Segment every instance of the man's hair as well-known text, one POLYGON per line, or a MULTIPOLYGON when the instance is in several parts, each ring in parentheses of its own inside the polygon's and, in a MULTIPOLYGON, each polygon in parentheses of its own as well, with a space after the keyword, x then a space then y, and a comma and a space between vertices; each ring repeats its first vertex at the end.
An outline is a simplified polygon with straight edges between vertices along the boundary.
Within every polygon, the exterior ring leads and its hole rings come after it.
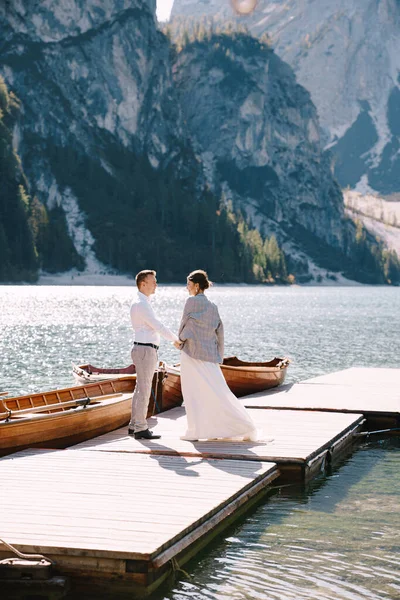
POLYGON ((141 283, 144 282, 144 281, 148 275, 152 275, 156 276, 156 271, 152 270, 142 270, 136 275, 136 279, 135 277, 137 287, 140 288, 141 283))

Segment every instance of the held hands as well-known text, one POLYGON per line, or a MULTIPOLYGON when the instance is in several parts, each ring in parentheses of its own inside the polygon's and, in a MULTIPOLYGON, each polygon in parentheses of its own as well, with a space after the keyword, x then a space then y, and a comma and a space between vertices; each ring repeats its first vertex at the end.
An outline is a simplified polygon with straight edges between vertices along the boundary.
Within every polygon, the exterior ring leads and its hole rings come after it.
POLYGON ((176 341, 172 344, 179 350, 181 350, 183 346, 183 342, 180 341, 176 341))

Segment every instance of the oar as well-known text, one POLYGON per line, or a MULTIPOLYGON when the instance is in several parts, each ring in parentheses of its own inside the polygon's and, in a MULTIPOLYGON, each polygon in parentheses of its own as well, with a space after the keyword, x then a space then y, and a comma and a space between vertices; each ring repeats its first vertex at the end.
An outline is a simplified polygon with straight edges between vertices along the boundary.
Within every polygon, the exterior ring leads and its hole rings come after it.
POLYGON ((17 417, 26 414, 41 412, 45 412, 62 408, 75 407, 81 406, 85 407, 92 402, 100 401, 117 397, 124 395, 122 392, 102 396, 98 396, 90 398, 88 397, 80 399, 76 399, 68 401, 57 403, 50 404, 26 409, 15 410, 9 410, 6 406, 7 414, 7 420, 11 417, 17 417))
POLYGON ((3 396, 8 395, 8 392, 0 392, 0 396, 3 396))

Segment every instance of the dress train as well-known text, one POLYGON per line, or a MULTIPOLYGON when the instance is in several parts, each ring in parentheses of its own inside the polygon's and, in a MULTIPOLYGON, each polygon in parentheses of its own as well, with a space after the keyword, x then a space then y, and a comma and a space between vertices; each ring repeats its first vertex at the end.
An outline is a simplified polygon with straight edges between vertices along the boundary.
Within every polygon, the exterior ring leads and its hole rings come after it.
POLYGON ((249 414, 229 388, 218 364, 195 359, 181 351, 181 379, 182 389, 187 418, 188 428, 182 439, 192 440, 207 439, 228 439, 232 441, 257 441, 258 433, 249 414))

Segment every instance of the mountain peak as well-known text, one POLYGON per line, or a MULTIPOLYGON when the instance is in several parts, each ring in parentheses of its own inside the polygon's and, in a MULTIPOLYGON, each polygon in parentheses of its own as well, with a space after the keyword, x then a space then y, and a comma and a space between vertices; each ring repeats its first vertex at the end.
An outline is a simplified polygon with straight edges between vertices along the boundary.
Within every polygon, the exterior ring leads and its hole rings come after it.
POLYGON ((246 24, 255 36, 267 32, 278 55, 292 66, 299 82, 308 90, 317 109, 326 144, 336 157, 336 174, 342 186, 356 186, 365 175, 370 189, 388 193, 400 191, 400 117, 399 75, 400 71, 400 2, 396 0, 311 0, 259 1, 253 13, 245 18, 236 16, 229 3, 218 0, 201 1, 195 0, 175 0, 172 17, 211 16, 220 21, 233 20, 246 24))

